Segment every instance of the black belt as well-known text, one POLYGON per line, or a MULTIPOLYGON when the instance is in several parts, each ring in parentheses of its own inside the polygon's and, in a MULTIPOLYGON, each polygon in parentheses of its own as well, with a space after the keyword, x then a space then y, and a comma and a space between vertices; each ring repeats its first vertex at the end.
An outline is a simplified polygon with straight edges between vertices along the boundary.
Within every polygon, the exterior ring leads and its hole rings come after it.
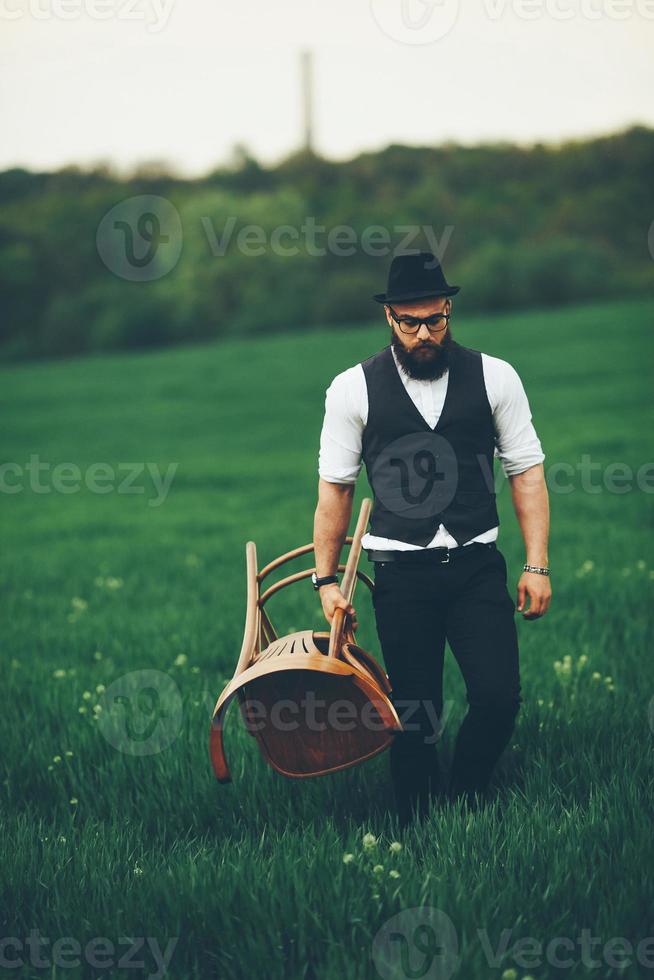
POLYGON ((492 550, 497 548, 496 543, 492 542, 474 542, 468 545, 455 547, 451 549, 446 547, 425 547, 420 549, 402 550, 397 549, 389 550, 366 549, 368 558, 372 562, 378 562, 382 563, 394 561, 405 563, 429 563, 444 564, 474 550, 485 549, 492 550))

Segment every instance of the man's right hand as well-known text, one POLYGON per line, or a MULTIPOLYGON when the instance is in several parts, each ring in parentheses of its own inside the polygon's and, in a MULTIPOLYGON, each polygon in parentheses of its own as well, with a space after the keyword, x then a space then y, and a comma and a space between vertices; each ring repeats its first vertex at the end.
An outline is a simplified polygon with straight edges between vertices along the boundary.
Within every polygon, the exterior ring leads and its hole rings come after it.
POLYGON ((318 591, 324 614, 330 626, 332 622, 335 610, 340 607, 344 609, 352 615, 352 629, 355 631, 358 625, 355 608, 348 602, 336 583, 332 583, 321 587, 318 591))

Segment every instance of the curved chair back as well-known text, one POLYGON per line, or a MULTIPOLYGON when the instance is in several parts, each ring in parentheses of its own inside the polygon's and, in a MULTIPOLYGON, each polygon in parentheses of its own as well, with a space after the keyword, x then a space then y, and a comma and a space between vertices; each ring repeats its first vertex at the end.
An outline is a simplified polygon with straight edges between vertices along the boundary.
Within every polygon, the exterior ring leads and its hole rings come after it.
MULTIPOLYGON (((234 675, 218 698, 213 713, 210 735, 210 758, 218 781, 230 782, 223 741, 224 718, 230 702, 237 697, 248 731, 255 737, 267 762, 280 773, 292 777, 307 777, 321 775, 354 765, 386 749, 401 726, 390 697, 391 689, 386 674, 371 654, 356 643, 350 615, 340 608, 335 611, 329 631, 302 630, 278 637, 265 607, 270 598, 283 589, 312 575, 313 567, 285 577, 261 591, 265 579, 284 564, 314 550, 312 543, 283 554, 258 571, 255 542, 246 542, 247 603, 243 641, 234 675)), ((347 564, 337 566, 344 573, 340 589, 350 604, 358 579, 374 591, 374 582, 358 568, 362 539, 369 517, 371 502, 367 497, 362 502, 354 535, 345 539, 350 548, 347 564)))

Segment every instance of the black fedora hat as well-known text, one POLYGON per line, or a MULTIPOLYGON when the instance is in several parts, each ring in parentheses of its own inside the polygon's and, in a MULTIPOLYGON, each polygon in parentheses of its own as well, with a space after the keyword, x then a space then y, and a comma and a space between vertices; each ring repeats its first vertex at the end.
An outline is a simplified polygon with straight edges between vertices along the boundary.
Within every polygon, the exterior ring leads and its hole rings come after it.
POLYGON ((419 252, 394 256, 389 271, 386 293, 374 294, 373 299, 379 303, 406 302, 434 297, 452 296, 459 292, 460 286, 450 286, 446 280, 440 263, 431 252, 419 252))

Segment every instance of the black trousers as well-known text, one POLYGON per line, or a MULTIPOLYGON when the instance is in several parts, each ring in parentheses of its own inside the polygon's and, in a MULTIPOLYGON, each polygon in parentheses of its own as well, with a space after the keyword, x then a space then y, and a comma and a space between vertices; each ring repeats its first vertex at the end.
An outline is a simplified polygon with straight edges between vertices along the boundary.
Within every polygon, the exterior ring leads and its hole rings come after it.
POLYGON ((391 773, 400 823, 405 824, 417 813, 425 813, 430 801, 443 795, 475 806, 485 797, 493 768, 510 739, 522 699, 519 672, 519 654, 514 602, 507 588, 507 567, 503 554, 493 545, 468 545, 446 564, 429 559, 375 562, 373 600, 377 630, 389 678, 393 688, 392 698, 405 730, 396 736, 390 750, 391 773), (445 786, 436 744, 448 720, 443 713, 443 664, 446 639, 454 655, 465 682, 468 711, 457 734, 449 780, 445 786))

